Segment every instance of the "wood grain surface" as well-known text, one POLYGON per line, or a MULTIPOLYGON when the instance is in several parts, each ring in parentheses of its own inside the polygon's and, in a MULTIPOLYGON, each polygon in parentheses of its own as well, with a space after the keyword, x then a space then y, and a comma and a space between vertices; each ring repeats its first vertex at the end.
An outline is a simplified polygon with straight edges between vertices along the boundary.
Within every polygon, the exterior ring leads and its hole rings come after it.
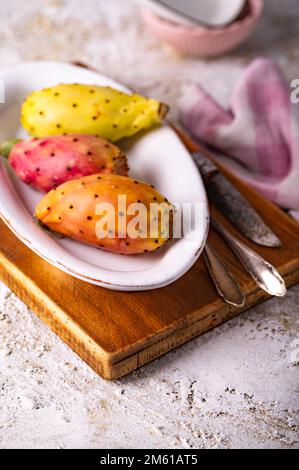
MULTIPOLYGON (((198 335, 214 327, 267 298, 267 294, 257 287, 241 266, 223 241, 212 230, 209 235, 209 242, 221 255, 226 264, 239 281, 246 294, 246 305, 241 309, 225 304, 218 295, 208 274, 202 256, 190 270, 181 279, 166 287, 156 290, 140 292, 118 292, 91 285, 67 275, 40 258, 18 240, 10 230, 0 220, 0 277, 25 303, 89 365, 106 380, 118 378, 141 366, 198 335)), ((228 172, 224 170, 227 175, 256 208, 270 226, 282 240, 283 246, 275 249, 260 247, 248 241, 223 219, 212 206, 211 211, 237 236, 276 266, 289 287, 299 281, 299 224, 282 211, 228 172)), ((181 133, 181 137, 190 150, 195 150, 197 146, 181 133)))

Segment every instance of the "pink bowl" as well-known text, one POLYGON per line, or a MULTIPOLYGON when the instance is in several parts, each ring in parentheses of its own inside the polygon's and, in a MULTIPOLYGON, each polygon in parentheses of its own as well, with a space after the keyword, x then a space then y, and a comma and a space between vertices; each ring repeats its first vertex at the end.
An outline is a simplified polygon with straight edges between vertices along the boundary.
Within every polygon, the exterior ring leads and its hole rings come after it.
POLYGON ((142 10, 142 16, 147 25, 154 35, 170 46, 187 55, 196 55, 204 57, 210 57, 219 55, 237 47, 249 36, 254 29, 261 15, 263 7, 263 0, 248 0, 248 13, 236 21, 225 27, 215 28, 210 29, 198 26, 188 26, 170 21, 160 17, 148 10, 142 10))

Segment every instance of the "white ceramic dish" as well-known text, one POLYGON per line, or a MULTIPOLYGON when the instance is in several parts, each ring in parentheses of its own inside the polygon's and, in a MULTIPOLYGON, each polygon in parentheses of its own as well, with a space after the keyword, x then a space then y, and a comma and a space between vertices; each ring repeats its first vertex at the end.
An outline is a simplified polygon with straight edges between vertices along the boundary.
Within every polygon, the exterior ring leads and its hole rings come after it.
MULTIPOLYGON (((0 216, 21 241, 36 253, 56 267, 82 280, 111 289, 120 290, 145 290, 165 286, 182 276, 195 262, 203 249, 208 229, 208 212, 206 195, 201 178, 190 156, 174 132, 168 126, 162 126, 125 142, 125 149, 127 153, 130 167, 130 175, 153 184, 172 202, 200 203, 200 217, 202 221, 200 230, 191 230, 188 235, 172 242, 158 252, 139 255, 123 256, 102 251, 96 248, 84 245, 69 239, 59 240, 39 227, 32 218, 35 207, 42 195, 17 179, 7 163, 0 156, 0 216)), ((21 138, 27 137, 19 123, 19 115, 20 105, 26 95, 34 90, 60 83, 80 83, 109 85, 124 91, 129 92, 123 86, 97 73, 73 65, 51 62, 33 62, 21 64, 1 74, 0 79, 4 80, 5 88, 5 103, 0 104, 0 137, 1 141, 17 136, 21 138)))
POLYGON ((154 13, 165 19, 179 23, 192 26, 196 25, 200 25, 207 28, 219 27, 223 27, 234 21, 240 14, 245 4, 245 0, 196 0, 184 0, 182 3, 182 0, 138 0, 142 5, 154 13))

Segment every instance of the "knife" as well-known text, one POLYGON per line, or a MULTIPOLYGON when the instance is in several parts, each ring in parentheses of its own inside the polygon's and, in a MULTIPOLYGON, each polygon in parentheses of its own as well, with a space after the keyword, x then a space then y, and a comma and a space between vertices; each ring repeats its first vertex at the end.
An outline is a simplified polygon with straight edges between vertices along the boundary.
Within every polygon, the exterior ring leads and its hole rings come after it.
POLYGON ((263 221, 261 217, 250 203, 221 172, 213 162, 199 151, 196 151, 191 154, 204 180, 208 198, 233 225, 249 239, 257 244, 269 247, 277 247, 281 246, 281 242, 267 224, 263 221))

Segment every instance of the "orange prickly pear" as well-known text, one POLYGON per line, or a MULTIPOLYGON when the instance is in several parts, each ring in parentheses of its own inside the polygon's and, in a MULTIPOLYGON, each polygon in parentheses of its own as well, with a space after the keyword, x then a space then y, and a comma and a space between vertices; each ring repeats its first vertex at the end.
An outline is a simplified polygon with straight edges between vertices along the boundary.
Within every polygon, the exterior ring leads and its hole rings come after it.
POLYGON ((96 173, 114 173, 126 175, 128 169, 125 155, 116 146, 101 138, 89 135, 82 135, 70 134, 68 135, 61 135, 44 138, 34 138, 29 140, 19 141, 12 141, 4 143, 0 148, 0 153, 8 157, 10 164, 16 173, 24 182, 29 184, 40 191, 47 192, 56 186, 65 182, 79 177, 96 173))
POLYGON ((65 133, 96 134, 113 142, 133 135, 143 129, 147 129, 162 122, 168 110, 167 106, 155 100, 146 98, 136 94, 130 95, 111 88, 93 85, 73 84, 61 84, 54 87, 40 90, 30 94, 23 103, 21 111, 21 123, 30 135, 40 137, 65 133))
POLYGON ((95 246, 114 253, 127 254, 134 254, 152 251, 162 246, 172 235, 172 224, 173 206, 153 187, 143 182, 119 175, 107 175, 97 174, 64 183, 47 194, 40 202, 36 208, 35 215, 42 225, 54 232, 64 235, 81 242, 95 246), (137 223, 136 212, 140 216, 137 223))

